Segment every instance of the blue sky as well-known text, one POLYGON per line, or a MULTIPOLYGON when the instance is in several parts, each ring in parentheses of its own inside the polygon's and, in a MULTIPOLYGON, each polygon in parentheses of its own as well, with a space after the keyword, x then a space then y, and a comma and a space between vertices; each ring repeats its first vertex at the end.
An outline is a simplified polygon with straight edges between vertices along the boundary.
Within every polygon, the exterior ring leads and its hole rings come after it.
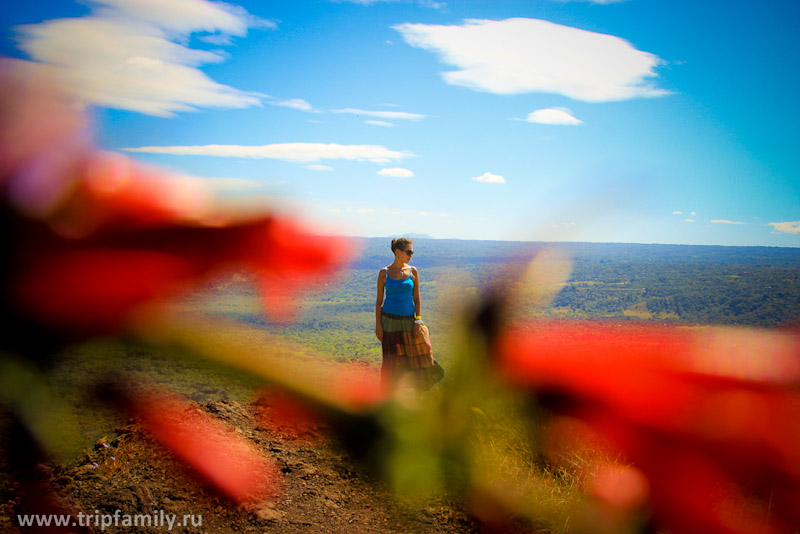
POLYGON ((375 236, 421 233, 440 238, 800 246, 800 176, 797 92, 800 81, 799 3, 791 1, 491 1, 312 1, 212 3, 200 0, 102 0, 81 2, 39 0, 5 5, 2 15, 2 55, 52 65, 93 110, 101 146, 202 180, 223 197, 290 210, 354 235, 375 236))

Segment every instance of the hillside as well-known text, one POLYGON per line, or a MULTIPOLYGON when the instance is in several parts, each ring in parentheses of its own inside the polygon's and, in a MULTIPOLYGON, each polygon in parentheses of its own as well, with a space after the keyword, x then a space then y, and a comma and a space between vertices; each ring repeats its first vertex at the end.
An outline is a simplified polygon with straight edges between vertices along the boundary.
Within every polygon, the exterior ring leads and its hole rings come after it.
MULTIPOLYGON (((354 532, 389 534, 400 532, 431 533, 478 533, 480 528, 461 506, 443 496, 419 511, 395 501, 374 476, 355 463, 337 443, 331 440, 324 424, 301 426, 282 426, 269 419, 271 400, 263 397, 257 403, 245 407, 232 400, 210 401, 190 408, 211 414, 253 443, 275 462, 281 473, 279 497, 272 500, 236 506, 199 485, 193 476, 160 447, 135 423, 124 424, 100 438, 77 462, 43 470, 42 474, 50 487, 58 492, 63 510, 71 510, 75 522, 86 522, 89 515, 96 522, 82 532, 152 532, 155 527, 126 528, 112 523, 114 512, 123 517, 167 516, 175 518, 175 531, 217 534, 252 532, 284 534, 320 532, 347 534, 354 532), (108 525, 95 524, 105 520, 108 525)), ((4 491, 4 532, 22 532, 8 522, 18 511, 18 495, 4 491)), ((160 531, 173 530, 165 523, 160 531)))
MULTIPOLYGON (((222 534, 237 532, 480 532, 481 526, 465 512, 465 504, 444 493, 417 510, 394 500, 375 475, 357 463, 329 435, 324 424, 300 429, 264 423, 269 418, 271 400, 260 392, 264 384, 258 377, 168 346, 161 347, 116 340, 97 340, 68 348, 52 364, 47 378, 59 403, 48 416, 72 431, 72 441, 63 441, 69 459, 42 472, 72 510, 147 513, 154 507, 175 513, 200 514, 208 518, 202 528, 183 531, 222 534), (237 510, 201 487, 195 487, 175 461, 148 436, 139 425, 97 407, 97 399, 87 393, 98 376, 111 372, 133 384, 152 384, 175 391, 192 401, 193 408, 222 420, 277 462, 284 482, 282 497, 271 504, 237 510)), ((559 246, 573 260, 571 273, 548 305, 521 310, 524 315, 552 317, 613 318, 615 322, 656 320, 660 323, 778 325, 800 319, 800 249, 783 249, 574 243, 559 246)), ((225 331, 230 340, 242 338, 260 351, 283 341, 293 342, 292 361, 316 367, 322 375, 335 366, 357 362, 377 379, 381 351, 373 333, 376 273, 390 259, 386 240, 368 239, 361 255, 332 283, 305 296, 295 324, 277 325, 270 322, 250 277, 233 272, 184 297, 175 307, 211 319, 231 319, 242 325, 242 331, 225 331)), ((423 315, 432 332, 435 354, 448 370, 456 350, 455 329, 461 322, 462 309, 496 277, 525 265, 522 261, 550 244, 416 239, 414 263, 422 272, 423 315)), ((17 533, 10 522, 21 501, 17 488, 5 475, 0 485, 5 521, 0 527, 17 533)), ((503 426, 492 421, 491 436, 500 435, 503 426)), ((529 461, 529 450, 517 447, 516 451, 529 461)), ((472 414, 491 421, 480 408, 472 414)), ((191 335, 203 331, 200 323, 191 335)))
MULTIPOLYGON (((555 247, 573 261, 569 277, 550 303, 542 307, 528 306, 522 310, 523 315, 565 318, 661 321, 682 324, 772 326, 791 324, 800 319, 800 249, 790 248, 580 243, 537 243, 416 239, 413 263, 420 269, 422 280, 423 315, 433 334, 449 331, 457 321, 460 306, 482 292, 496 277, 544 249, 555 247)), ((373 334, 376 278, 378 270, 391 261, 390 240, 382 238, 363 239, 363 250, 335 282, 307 296, 295 323, 280 327, 269 324, 256 291, 244 278, 235 283, 224 281, 188 299, 188 306, 275 332, 343 361, 357 360, 375 363, 380 360, 379 346, 373 334)), ((447 338, 438 337, 437 352, 446 361, 451 351, 447 338)))

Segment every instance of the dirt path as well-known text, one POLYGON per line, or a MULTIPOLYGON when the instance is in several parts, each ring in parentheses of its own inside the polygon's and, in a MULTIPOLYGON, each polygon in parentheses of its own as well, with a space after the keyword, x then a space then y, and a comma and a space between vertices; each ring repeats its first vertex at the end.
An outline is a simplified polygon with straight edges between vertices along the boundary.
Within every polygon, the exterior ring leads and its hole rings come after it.
MULTIPOLYGON (((112 514, 117 510, 122 514, 176 514, 180 518, 187 516, 189 526, 173 526, 172 532, 220 534, 250 532, 283 534, 302 533, 421 533, 463 533, 480 532, 479 526, 459 507, 443 498, 420 509, 412 509, 396 502, 375 479, 353 462, 338 444, 328 438, 323 427, 306 428, 300 433, 296 429, 266 428, 259 424, 261 412, 270 408, 268 400, 257 405, 244 407, 233 401, 210 402, 199 407, 230 425, 274 459, 282 474, 282 491, 272 503, 262 503, 243 509, 206 491, 165 451, 150 439, 137 424, 131 424, 110 435, 89 452, 80 464, 52 470, 51 477, 57 491, 75 513, 82 512, 87 515, 112 514), (202 515, 202 525, 197 524, 202 515)), ((167 531, 169 528, 109 526, 104 532, 133 533, 167 531)))

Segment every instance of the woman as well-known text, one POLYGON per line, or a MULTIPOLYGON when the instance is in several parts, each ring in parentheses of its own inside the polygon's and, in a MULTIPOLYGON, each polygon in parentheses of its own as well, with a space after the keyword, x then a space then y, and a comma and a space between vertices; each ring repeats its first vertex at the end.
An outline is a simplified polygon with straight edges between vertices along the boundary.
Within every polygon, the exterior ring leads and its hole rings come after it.
POLYGON ((388 391, 396 387, 402 379, 408 379, 417 390, 427 390, 433 385, 429 372, 434 363, 430 345, 421 340, 420 331, 422 325, 420 291, 420 279, 418 270, 408 264, 411 260, 414 253, 412 241, 406 238, 392 239, 391 249, 394 254, 394 262, 379 271, 377 284, 376 319, 375 334, 382 344, 382 356, 381 381, 384 388, 388 391))

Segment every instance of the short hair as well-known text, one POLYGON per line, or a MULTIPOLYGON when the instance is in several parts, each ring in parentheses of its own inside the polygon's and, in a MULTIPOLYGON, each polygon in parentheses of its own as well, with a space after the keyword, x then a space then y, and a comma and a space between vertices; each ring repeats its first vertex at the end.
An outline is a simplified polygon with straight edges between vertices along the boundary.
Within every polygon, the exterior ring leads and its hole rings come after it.
POLYGON ((403 237, 403 238, 392 239, 391 247, 392 253, 399 249, 400 250, 406 250, 409 245, 413 244, 411 240, 407 238, 403 237))

